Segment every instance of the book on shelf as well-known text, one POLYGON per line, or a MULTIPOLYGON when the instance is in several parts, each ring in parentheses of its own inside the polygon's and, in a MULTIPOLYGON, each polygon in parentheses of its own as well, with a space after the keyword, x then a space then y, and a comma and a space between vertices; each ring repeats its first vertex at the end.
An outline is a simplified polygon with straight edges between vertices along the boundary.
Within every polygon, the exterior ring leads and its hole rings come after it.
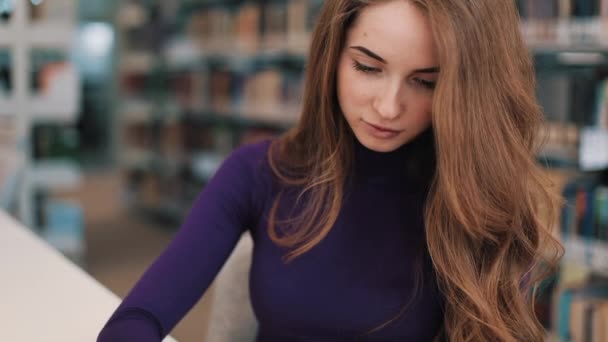
POLYGON ((52 1, 27 1, 29 13, 29 17, 32 22, 52 22, 60 24, 70 23, 73 22, 76 16, 77 0, 54 0, 52 1))
MULTIPOLYGON (((40 49, 35 49, 31 51, 32 69, 30 77, 30 88, 39 98, 47 104, 55 105, 58 110, 76 112, 79 100, 79 89, 80 79, 78 71, 73 63, 69 61, 64 51, 40 49)), ((52 110, 41 105, 37 111, 52 110)))
POLYGON ((260 7, 258 3, 251 2, 241 5, 236 15, 235 24, 235 34, 236 50, 245 54, 252 55, 260 49, 260 31, 261 15, 262 15, 260 7))
POLYGON ((310 0, 291 0, 287 5, 287 26, 286 31, 288 47, 290 51, 296 51, 303 54, 307 50, 310 37, 309 33, 310 29, 308 26, 308 13, 311 8, 310 0))
POLYGON ((571 95, 571 84, 569 75, 565 73, 560 73, 555 72, 551 73, 538 73, 537 80, 538 85, 537 90, 537 94, 538 100, 542 106, 547 120, 561 122, 567 122, 572 112, 570 111, 571 95))
POLYGON ((200 47, 209 54, 220 53, 239 53, 247 55, 252 55, 264 50, 268 51, 287 50, 294 52, 303 53, 307 50, 309 36, 313 26, 314 19, 319 10, 321 1, 315 0, 293 0, 291 1, 243 2, 237 5, 236 9, 231 6, 216 5, 204 7, 189 16, 186 23, 186 34, 199 43, 200 47))
POLYGON ((608 167, 608 148, 600 148, 608 145, 608 106, 606 65, 592 66, 557 66, 553 65, 545 66, 541 64, 538 68, 537 81, 537 97, 547 120, 547 124, 543 133, 547 135, 544 154, 553 162, 567 166, 572 166, 587 171, 604 169, 608 167))
POLYGON ((84 261, 85 245, 86 246, 84 232, 85 226, 83 208, 78 202, 72 201, 60 200, 49 198, 44 207, 45 220, 45 225, 42 229, 42 235, 47 243, 54 247, 61 252, 67 257, 73 261, 80 264, 84 261))
POLYGON ((40 70, 38 76, 38 89, 41 97, 52 101, 73 102, 78 98, 78 94, 79 74, 75 67, 72 63, 63 61, 45 64, 40 70))
POLYGON ((70 124, 37 123, 33 125, 31 134, 32 144, 32 149, 31 154, 33 158, 37 160, 60 159, 78 161, 80 160, 80 153, 79 149, 80 143, 80 139, 77 128, 70 124))
POLYGON ((283 78, 281 73, 276 70, 263 70, 252 75, 246 82, 243 94, 243 108, 246 108, 249 112, 271 113, 273 108, 276 108, 278 104, 282 102, 282 84, 283 78))
POLYGON ((14 11, 14 6, 1 6, 0 9, 0 23, 4 25, 9 23, 14 11))
POLYGON ((538 66, 537 85, 537 94, 538 100, 548 120, 559 122, 570 122, 581 126, 592 126, 602 128, 608 128, 608 112, 607 79, 603 72, 607 65, 596 66, 577 66, 575 70, 568 66, 552 66, 546 70, 543 65, 538 66))
POLYGON ((608 187, 604 185, 600 185, 593 181, 589 180, 574 180, 567 184, 563 191, 563 195, 567 203, 562 209, 561 224, 562 237, 578 237, 606 242, 608 243, 608 187))
POLYGON ((130 124, 123 128, 123 140, 127 145, 140 150, 150 150, 154 148, 154 145, 157 140, 155 130, 159 126, 153 121, 148 121, 135 124, 137 123, 130 124))
POLYGON ((591 279, 587 282, 573 285, 565 285, 555 293, 556 312, 554 321, 556 333, 561 341, 581 341, 604 342, 606 335, 606 328, 608 325, 608 316, 606 316, 608 301, 608 284, 605 279, 591 279))
POLYGON ((0 98, 5 98, 9 96, 12 92, 13 84, 12 75, 12 71, 11 54, 9 50, 0 50, 0 98))
POLYGON ((42 87, 42 83, 45 76, 42 76, 42 72, 49 66, 53 67, 53 65, 60 65, 60 63, 67 63, 68 56, 66 52, 58 49, 34 49, 30 51, 31 70, 30 81, 30 89, 39 92, 42 87))
POLYGON ((200 42, 202 48, 206 51, 229 51, 234 41, 234 19, 230 12, 230 9, 221 6, 206 9, 193 16, 195 32, 200 42))
POLYGON ((605 48, 608 44, 608 5, 605 0, 518 0, 517 4, 523 23, 524 34, 532 46, 541 46, 549 45, 567 47, 585 46, 589 47, 596 46, 605 48))
POLYGON ((175 159, 183 154, 183 125, 178 122, 173 122, 165 125, 162 129, 160 136, 161 140, 160 145, 160 150, 163 155, 167 156, 171 156, 175 159))
POLYGON ((135 27, 144 25, 148 20, 149 14, 148 9, 134 1, 123 1, 117 14, 116 20, 116 24, 118 28, 123 29, 127 29, 135 27))
POLYGON ((206 107, 208 104, 204 95, 208 92, 207 84, 205 75, 200 72, 182 71, 184 72, 176 72, 172 74, 168 91, 173 95, 172 99, 181 109, 188 111, 192 111, 206 107))
POLYGON ((233 72, 226 70, 213 70, 210 75, 210 84, 208 97, 212 110, 219 112, 229 112, 232 102, 233 94, 237 80, 237 78, 233 72))
POLYGON ((300 101, 302 89, 302 78, 291 73, 275 69, 264 69, 240 72, 236 72, 218 68, 210 73, 210 82, 208 98, 212 111, 250 118, 287 121, 295 119, 297 113, 295 110, 300 101))
POLYGON ((264 39, 264 49, 279 49, 285 46, 287 26, 287 6, 286 2, 268 2, 262 10, 263 24, 262 32, 264 39))
POLYGON ((605 0, 536 0, 532 1, 528 0, 517 0, 517 6, 523 18, 543 19, 552 18, 595 17, 605 16, 608 15, 608 2, 605 0))
POLYGON ((603 129, 608 129, 608 79, 605 79, 599 83, 597 87, 597 98, 595 111, 596 115, 595 119, 597 126, 603 129))
POLYGON ((586 74, 573 75, 570 80, 571 84, 570 89, 570 104, 571 116, 574 122, 581 126, 593 126, 597 125, 597 119, 593 120, 597 116, 596 112, 598 103, 597 94, 599 83, 596 75, 591 73, 586 74))
MULTIPOLYGON (((164 42, 171 32, 170 24, 162 15, 160 5, 157 3, 138 13, 134 9, 132 14, 126 13, 125 18, 120 18, 121 22, 125 24, 121 27, 119 32, 122 37, 120 41, 120 48, 124 51, 146 51, 150 53, 155 53, 159 52, 164 42)), ((132 10, 127 7, 130 12, 132 10)))

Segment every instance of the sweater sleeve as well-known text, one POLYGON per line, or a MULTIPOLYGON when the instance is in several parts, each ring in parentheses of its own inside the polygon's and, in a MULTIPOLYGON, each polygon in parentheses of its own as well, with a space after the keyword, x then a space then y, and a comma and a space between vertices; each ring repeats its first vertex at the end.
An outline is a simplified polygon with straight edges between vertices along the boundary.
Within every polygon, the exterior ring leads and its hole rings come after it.
POLYGON ((260 155, 254 144, 236 150, 227 158, 196 200, 185 220, 166 250, 160 255, 143 275, 110 318, 98 336, 98 342, 137 341, 161 341, 203 295, 227 259, 241 235, 250 226, 252 218, 252 195, 254 191, 255 157, 260 155))

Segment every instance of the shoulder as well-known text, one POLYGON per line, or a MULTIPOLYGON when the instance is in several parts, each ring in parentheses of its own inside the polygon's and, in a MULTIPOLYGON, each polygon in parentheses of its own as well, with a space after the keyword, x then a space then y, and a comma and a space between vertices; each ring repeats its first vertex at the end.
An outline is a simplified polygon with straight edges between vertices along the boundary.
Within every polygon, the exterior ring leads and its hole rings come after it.
POLYGON ((249 171, 256 173, 264 169, 268 162, 268 155, 273 139, 267 139, 253 143, 248 143, 240 146, 233 150, 223 163, 229 167, 245 168, 249 171))
POLYGON ((268 155, 273 139, 266 139, 258 142, 243 144, 232 151, 223 162, 218 172, 222 177, 236 177, 240 178, 244 181, 261 177, 266 178, 270 173, 270 169, 268 161, 268 155))
POLYGON ((252 143, 243 144, 237 148, 230 154, 229 159, 237 159, 243 161, 241 162, 256 163, 265 160, 267 157, 271 143, 272 143, 273 139, 265 139, 258 142, 252 143))
POLYGON ((256 217, 256 213, 261 213, 267 202, 272 199, 273 179, 273 173, 269 164, 268 157, 271 145, 274 139, 267 139, 257 142, 244 144, 233 150, 231 154, 227 157, 216 176, 222 179, 226 179, 230 184, 230 188, 236 192, 235 196, 248 199, 248 207, 252 217, 256 217))

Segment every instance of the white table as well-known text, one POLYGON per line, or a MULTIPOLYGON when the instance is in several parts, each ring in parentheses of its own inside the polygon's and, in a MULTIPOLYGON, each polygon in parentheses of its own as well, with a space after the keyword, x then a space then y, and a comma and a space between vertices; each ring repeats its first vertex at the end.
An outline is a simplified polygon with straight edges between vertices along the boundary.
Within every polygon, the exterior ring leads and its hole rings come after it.
MULTIPOLYGON (((0 210, 0 323, 3 341, 29 342, 50 341, 73 342, 95 341, 97 334, 120 302, 118 297, 39 238, 35 234, 0 210)), ((175 342, 169 336, 165 341, 175 342)))

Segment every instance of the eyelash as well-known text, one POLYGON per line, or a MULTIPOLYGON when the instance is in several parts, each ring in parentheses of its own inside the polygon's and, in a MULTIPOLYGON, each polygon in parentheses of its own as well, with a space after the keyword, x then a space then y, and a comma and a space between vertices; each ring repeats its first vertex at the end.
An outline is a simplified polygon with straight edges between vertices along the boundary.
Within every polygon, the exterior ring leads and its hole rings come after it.
MULTIPOLYGON (((358 71, 367 74, 379 73, 381 70, 377 68, 370 67, 362 64, 356 61, 353 61, 353 67, 358 71)), ((421 86, 427 89, 434 90, 437 83, 429 81, 417 78, 413 80, 421 86)))
POLYGON ((428 89, 433 90, 435 89, 436 83, 436 82, 427 81, 422 79, 415 79, 415 82, 419 83, 422 86, 428 89))
POLYGON ((353 65, 355 69, 361 72, 370 74, 371 73, 376 73, 380 72, 380 69, 375 68, 364 65, 356 61, 353 61, 353 65))

